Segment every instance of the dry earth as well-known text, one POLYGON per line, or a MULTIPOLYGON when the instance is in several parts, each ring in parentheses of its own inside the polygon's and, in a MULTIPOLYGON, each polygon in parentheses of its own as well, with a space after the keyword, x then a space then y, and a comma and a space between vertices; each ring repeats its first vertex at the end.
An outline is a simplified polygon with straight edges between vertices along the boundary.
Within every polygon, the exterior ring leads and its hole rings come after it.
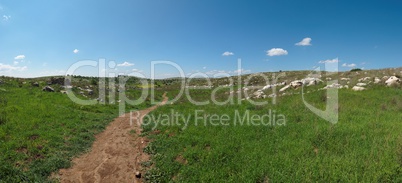
POLYGON ((55 177, 62 183, 79 182, 85 183, 116 182, 142 182, 142 178, 136 178, 136 172, 145 173, 142 172, 140 163, 149 160, 149 156, 143 152, 143 148, 147 145, 148 140, 144 137, 140 137, 141 129, 141 120, 138 123, 136 116, 141 114, 141 118, 156 108, 166 103, 167 99, 166 95, 164 94, 162 103, 144 110, 132 114, 133 118, 132 124, 130 124, 130 114, 128 113, 117 118, 112 122, 108 126, 102 133, 98 134, 89 152, 74 159, 72 167, 68 169, 61 169, 55 177), (137 134, 130 134, 133 129, 137 134))

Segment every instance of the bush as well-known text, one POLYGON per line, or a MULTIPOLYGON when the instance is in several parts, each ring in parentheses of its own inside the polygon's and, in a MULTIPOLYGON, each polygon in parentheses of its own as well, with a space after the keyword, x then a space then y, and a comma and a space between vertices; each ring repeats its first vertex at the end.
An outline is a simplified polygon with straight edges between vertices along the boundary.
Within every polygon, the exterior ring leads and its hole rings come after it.
POLYGON ((353 68, 355 69, 351 69, 351 72, 362 71, 362 69, 358 68, 353 68))

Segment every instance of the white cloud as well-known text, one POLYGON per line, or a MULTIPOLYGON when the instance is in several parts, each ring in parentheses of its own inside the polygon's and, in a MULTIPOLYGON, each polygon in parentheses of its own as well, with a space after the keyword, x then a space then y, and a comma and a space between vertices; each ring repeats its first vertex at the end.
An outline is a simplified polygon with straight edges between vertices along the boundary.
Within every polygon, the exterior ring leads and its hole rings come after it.
POLYGON ((133 66, 134 64, 133 63, 125 62, 124 63, 118 64, 117 65, 117 66, 124 67, 133 66))
POLYGON ((351 68, 356 67, 356 64, 352 63, 352 64, 343 63, 345 64, 342 64, 342 67, 350 67, 351 68))
POLYGON ((74 49, 73 52, 75 54, 76 54, 80 51, 78 49, 74 49))
POLYGON ((18 61, 14 61, 13 63, 14 65, 18 65, 20 63, 18 61))
POLYGON ((288 53, 287 51, 281 48, 273 48, 267 51, 267 53, 268 56, 276 56, 287 55, 288 53))
POLYGON ((235 54, 232 52, 227 51, 223 53, 222 56, 231 56, 235 54))
POLYGON ((139 69, 132 69, 133 72, 137 72, 142 73, 143 71, 139 69))
POLYGON ((295 45, 300 46, 308 46, 312 45, 311 42, 312 39, 308 37, 305 38, 301 41, 295 44, 295 45))
POLYGON ((11 17, 10 15, 9 15, 3 15, 3 21, 7 21, 12 18, 11 17))
POLYGON ((7 71, 23 71, 27 70, 27 66, 19 67, 15 66, 7 65, 0 63, 0 72, 7 71))
POLYGON ((208 67, 204 66, 203 69, 206 69, 208 67))
POLYGON ((337 58, 333 59, 331 59, 319 61, 318 63, 322 64, 327 63, 338 63, 339 61, 339 59, 337 58))
POLYGON ((25 55, 19 55, 13 58, 16 60, 21 60, 25 59, 25 55))

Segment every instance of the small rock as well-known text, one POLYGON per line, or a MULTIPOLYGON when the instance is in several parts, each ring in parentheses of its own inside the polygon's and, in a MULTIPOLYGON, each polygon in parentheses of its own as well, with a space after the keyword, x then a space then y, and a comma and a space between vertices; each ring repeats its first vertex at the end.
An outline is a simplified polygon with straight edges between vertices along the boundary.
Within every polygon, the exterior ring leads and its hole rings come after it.
POLYGON ((351 79, 349 78, 341 78, 341 81, 349 81, 351 79))
POLYGON ((286 86, 280 89, 279 92, 283 92, 288 89, 291 85, 286 85, 286 86))
POLYGON ((37 87, 39 87, 39 83, 38 82, 34 82, 33 84, 32 82, 32 86, 37 87))
POLYGON ((366 86, 368 84, 364 83, 357 83, 356 86, 366 86))
POLYGON ((360 86, 355 86, 351 89, 354 91, 361 91, 365 90, 365 88, 360 86))
POLYGON ((48 86, 46 86, 41 90, 49 92, 54 92, 55 91, 52 87, 48 86))
POLYGON ((138 171, 135 172, 135 177, 137 178, 141 178, 141 173, 138 171))
POLYGON ((374 80, 374 83, 377 84, 381 82, 381 78, 380 80, 377 76, 374 80))

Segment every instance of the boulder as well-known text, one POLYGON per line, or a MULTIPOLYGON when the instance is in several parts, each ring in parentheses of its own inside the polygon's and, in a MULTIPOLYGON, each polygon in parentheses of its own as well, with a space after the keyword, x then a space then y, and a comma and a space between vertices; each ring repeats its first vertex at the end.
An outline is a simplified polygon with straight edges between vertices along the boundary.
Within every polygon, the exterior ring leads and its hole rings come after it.
POLYGON ((366 78, 362 78, 357 81, 359 82, 363 82, 368 81, 372 78, 368 77, 364 77, 366 78))
POLYGON ((351 79, 349 78, 341 78, 341 81, 349 81, 351 79))
POLYGON ((288 89, 291 85, 286 85, 286 86, 280 89, 279 92, 282 92, 288 89))
POLYGON ((254 95, 258 96, 256 95, 260 95, 264 94, 262 90, 258 90, 252 94, 254 95))
POLYGON ((262 96, 264 96, 264 95, 263 91, 259 90, 255 92, 252 94, 256 97, 254 98, 262 98, 262 97, 265 98, 265 97, 262 96))
POLYGON ((54 92, 55 91, 52 87, 48 86, 46 86, 41 90, 48 92, 54 92))
POLYGON ((268 97, 272 98, 276 97, 276 94, 275 93, 273 94, 268 95, 268 97))
POLYGON ((299 80, 297 80, 292 82, 291 81, 290 86, 291 86, 295 88, 299 87, 303 85, 303 82, 299 80))
POLYGON ((360 87, 368 85, 365 83, 357 83, 356 86, 360 86, 360 87))
POLYGON ((32 82, 32 86, 37 87, 39 87, 39 83, 38 82, 34 82, 33 84, 32 82))
POLYGON ((275 86, 283 86, 287 84, 286 82, 279 82, 281 83, 276 83, 275 86))
POLYGON ((315 85, 321 82, 322 82, 322 80, 317 78, 313 78, 307 77, 309 78, 302 79, 303 86, 304 85, 310 86, 315 85))
POLYGON ((386 86, 389 86, 400 83, 401 81, 398 77, 394 76, 390 76, 392 77, 388 78, 388 80, 384 82, 388 85, 386 86))
POLYGON ((354 91, 362 91, 366 89, 364 87, 356 86, 355 86, 351 89, 354 91))
POLYGON ((342 85, 341 85, 338 83, 333 83, 330 85, 328 85, 323 88, 324 89, 337 88, 337 89, 342 88, 343 88, 342 85))
POLYGON ((64 85, 64 83, 65 79, 62 77, 57 78, 53 77, 48 81, 49 86, 50 85, 59 84, 60 85, 64 85))
POLYGON ((273 86, 269 85, 267 85, 263 87, 262 90, 266 90, 271 88, 273 86))
POLYGON ((374 82, 376 84, 380 83, 381 81, 382 80, 377 77, 375 77, 374 82))

